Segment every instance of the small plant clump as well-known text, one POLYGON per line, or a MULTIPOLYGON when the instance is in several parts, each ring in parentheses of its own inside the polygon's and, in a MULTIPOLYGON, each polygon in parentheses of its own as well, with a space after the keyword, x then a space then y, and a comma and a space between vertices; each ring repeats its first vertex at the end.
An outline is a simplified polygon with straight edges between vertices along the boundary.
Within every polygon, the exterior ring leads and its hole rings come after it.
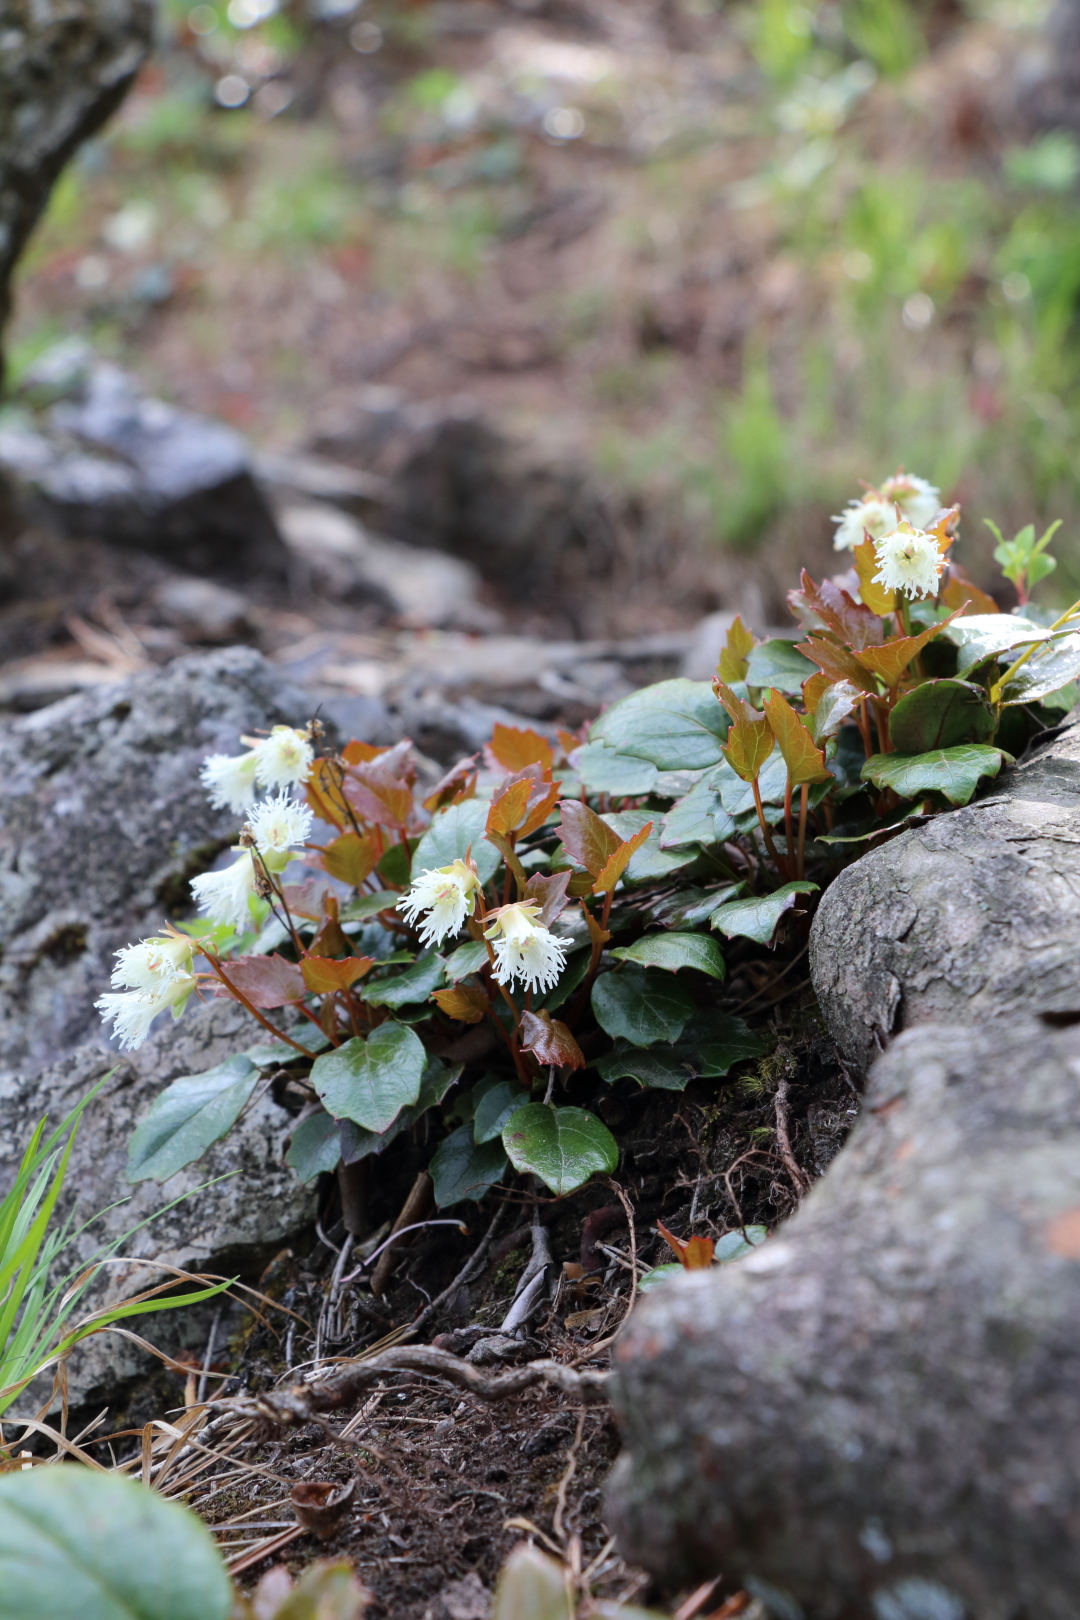
POLYGON ((202 778, 214 802, 245 817, 231 863, 192 882, 201 918, 118 952, 113 988, 98 1004, 125 1046, 139 1045, 162 1010, 178 1017, 192 994, 228 997, 247 1007, 263 1038, 211 1072, 174 1081, 159 1098, 131 1140, 129 1176, 167 1178, 231 1127, 268 1071, 288 1066, 305 1101, 286 1158, 305 1180, 376 1157, 424 1115, 440 1109, 444 1128, 429 1167, 438 1205, 479 1198, 510 1171, 531 1172, 558 1197, 617 1166, 619 1145, 588 1101, 617 1080, 680 1092, 692 1078, 720 1078, 764 1046, 744 1020, 715 1008, 729 940, 769 945, 804 931, 819 890, 868 846, 921 819, 962 804, 1076 701, 1080 659, 1080 603, 1058 617, 1028 603, 1029 588, 1054 565, 1030 528, 997 549, 1022 606, 1006 613, 952 561, 960 517, 925 480, 898 473, 851 503, 837 521, 836 545, 850 569, 820 584, 804 572, 788 599, 802 637, 759 640, 735 618, 713 682, 669 679, 625 697, 576 735, 497 725, 486 748, 432 783, 409 740, 381 749, 358 739, 327 749, 319 723, 245 739, 246 753, 207 759, 202 778))

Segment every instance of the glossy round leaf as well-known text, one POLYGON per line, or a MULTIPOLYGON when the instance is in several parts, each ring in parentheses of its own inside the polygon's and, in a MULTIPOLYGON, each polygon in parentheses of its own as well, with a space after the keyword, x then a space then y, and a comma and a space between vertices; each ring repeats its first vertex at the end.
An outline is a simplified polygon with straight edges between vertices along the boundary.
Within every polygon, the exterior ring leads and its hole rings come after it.
POLYGON ((429 1166, 437 1206, 445 1208, 467 1199, 479 1201, 505 1174, 507 1162, 501 1141, 494 1139, 480 1144, 474 1140, 472 1124, 464 1124, 441 1142, 429 1166))
POLYGON ((583 1185, 593 1174, 610 1173, 617 1168, 619 1152, 615 1138, 596 1116, 582 1109, 571 1107, 556 1108, 543 1103, 525 1105, 512 1115, 502 1131, 502 1143, 515 1169, 536 1174, 553 1193, 560 1197, 583 1185))
POLYGON ((981 743, 994 734, 995 719, 982 688, 961 680, 941 679, 925 682, 901 698, 892 712, 889 724, 890 740, 896 752, 905 755, 917 755, 967 742, 981 743))
POLYGON ((880 789, 892 788, 900 799, 911 799, 929 792, 939 792, 953 805, 960 806, 968 804, 982 777, 996 777, 1006 756, 998 748, 981 745, 967 744, 912 757, 894 754, 876 755, 867 760, 862 770, 863 777, 880 789))
POLYGON ((430 825, 421 838, 413 855, 412 872, 414 876, 428 869, 436 869, 450 864, 457 859, 464 859, 470 847, 481 881, 486 882, 493 876, 500 863, 501 857, 497 849, 484 838, 489 805, 486 801, 474 798, 452 805, 435 815, 430 825))
POLYGON ((724 960, 717 942, 709 936, 696 933, 669 932, 647 934, 630 946, 616 948, 610 953, 614 958, 673 973, 685 968, 695 969, 719 980, 723 980, 726 972, 724 960))
POLYGON ((383 1132, 391 1125, 400 1111, 417 1100, 426 1063, 425 1049, 413 1029, 389 1020, 366 1038, 354 1038, 337 1049, 317 1058, 309 1079, 326 1108, 336 1119, 350 1119, 370 1131, 383 1132))
POLYGON ((675 1042, 695 1010, 693 999, 683 982, 669 975, 628 964, 621 968, 601 975, 593 985, 591 1000, 593 1011, 602 1028, 614 1038, 622 1038, 639 1047, 649 1047, 659 1042, 675 1042))
POLYGON ((715 696, 710 683, 677 678, 646 687, 612 704, 590 728, 590 743, 604 743, 618 753, 648 761, 661 770, 700 769, 720 762, 721 745, 728 732, 729 720, 715 696))

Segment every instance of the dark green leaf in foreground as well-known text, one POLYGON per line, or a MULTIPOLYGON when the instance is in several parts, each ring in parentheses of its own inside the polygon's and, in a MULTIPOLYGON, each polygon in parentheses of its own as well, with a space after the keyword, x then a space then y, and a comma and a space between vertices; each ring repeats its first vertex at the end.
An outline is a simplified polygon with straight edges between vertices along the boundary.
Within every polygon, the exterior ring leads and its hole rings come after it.
POLYGON ((766 1048, 759 1035, 753 1031, 744 1019, 729 1013, 707 1011, 697 1014, 684 1031, 680 1043, 694 1053, 695 1072, 701 1078, 723 1078, 735 1063, 762 1055, 766 1048))
POLYGON ((360 987, 360 993, 369 1005, 395 1009, 427 1001, 432 991, 440 988, 445 984, 444 962, 437 953, 421 957, 403 972, 394 976, 369 982, 360 987))
POLYGON ((696 1074, 692 1053, 680 1043, 676 1045, 656 1045, 644 1050, 620 1039, 612 1051, 597 1060, 595 1066, 602 1079, 610 1084, 621 1078, 632 1078, 645 1088, 675 1091, 683 1091, 696 1074))
POLYGON ((1011 662, 1025 645, 1047 640, 1049 631, 1027 619, 1013 614, 983 614, 979 615, 962 615, 942 630, 943 637, 958 647, 957 674, 960 679, 980 664, 997 655, 1008 654, 1005 663, 1011 662))
MULTIPOLYGON (((243 1055, 260 1067, 272 1065, 282 1065, 302 1060, 303 1054, 296 1051, 296 1046, 282 1041, 271 1041, 264 1044, 257 1044, 244 1050, 243 1055)), ((290 1041, 300 1046, 313 1055, 329 1047, 330 1041, 321 1028, 309 1022, 301 1021, 289 1029, 290 1041)))
POLYGON ((532 1103, 514 1113, 502 1131, 502 1143, 516 1170, 535 1173, 556 1196, 565 1195, 583 1184, 594 1174, 614 1171, 618 1163, 618 1146, 613 1136, 598 1118, 584 1110, 572 1107, 555 1108, 543 1103, 532 1103))
POLYGON ((401 1109, 417 1101, 426 1062, 424 1047, 413 1030, 389 1020, 366 1038, 354 1038, 341 1047, 316 1059, 311 1072, 311 1082, 327 1110, 336 1118, 351 1119, 368 1130, 381 1133, 391 1125, 401 1109))
POLYGON ((719 980, 725 977, 725 965, 718 943, 706 934, 673 932, 660 934, 647 934, 630 946, 613 949, 610 953, 614 958, 635 963, 641 966, 676 972, 684 968, 693 968, 719 980))
POLYGON ((448 984, 455 984, 478 972, 489 960, 487 946, 481 941, 475 941, 470 939, 458 946, 445 961, 444 966, 445 977, 448 984))
POLYGON ((721 745, 727 734, 729 721, 708 683, 677 678, 646 687, 614 703, 590 728, 590 742, 605 744, 617 752, 650 762, 661 770, 701 769, 720 762, 721 745))
POLYGON ((649 1047, 658 1042, 675 1042, 695 1010, 693 998, 682 982, 667 975, 628 964, 622 968, 602 974, 593 985, 591 999, 593 1011, 601 1027, 614 1038, 623 1038, 639 1047, 649 1047))
POLYGON ((762 1041, 742 1019, 728 1014, 707 1012, 700 1014, 691 1021, 680 1040, 671 1045, 658 1044, 643 1050, 624 1040, 616 1041, 613 1050, 599 1059, 594 1067, 608 1084, 620 1078, 631 1078, 650 1089, 683 1090, 693 1078, 724 1078, 735 1063, 761 1055, 765 1049, 762 1041))
POLYGON ((1016 673, 1003 691, 1002 698, 1006 705, 1035 702, 1051 696, 1075 680, 1080 673, 1080 634, 1071 634, 1054 640, 1044 648, 1040 648, 1016 673))
POLYGON ((902 697, 893 710, 889 722, 890 740, 898 754, 917 755, 967 742, 982 742, 994 733, 995 719, 982 687, 961 680, 941 679, 926 682, 902 697))
POLYGON ((783 638, 774 638, 763 642, 754 647, 749 654, 745 680, 748 687, 763 688, 772 687, 783 693, 801 695, 803 683, 817 671, 817 666, 796 649, 793 641, 783 638))
POLYGON ((912 757, 894 754, 876 755, 867 760, 862 770, 862 777, 880 789, 891 788, 901 799, 912 799, 929 792, 939 792, 953 805, 960 806, 968 803, 982 778, 996 776, 1006 756, 1002 750, 990 746, 967 744, 912 757))
POLYGON ((450 806, 435 815, 430 825, 421 838, 413 855, 412 870, 414 876, 427 869, 436 869, 450 864, 457 859, 464 859, 471 845, 471 854, 482 882, 487 882, 494 874, 500 863, 501 857, 497 849, 484 837, 489 805, 485 800, 471 798, 450 806))
POLYGON ((411 1128, 429 1108, 437 1106, 460 1075, 463 1065, 450 1065, 437 1058, 429 1058, 423 1073, 419 1094, 415 1102, 401 1111, 387 1129, 378 1133, 365 1129, 350 1119, 342 1119, 337 1124, 342 1157, 346 1164, 352 1164, 372 1154, 380 1154, 405 1130, 411 1128))
POLYGON ((285 1160, 305 1184, 312 1181, 317 1175, 335 1170, 342 1156, 338 1122, 323 1109, 319 1109, 294 1128, 285 1160))
POLYGON ((464 1124, 441 1142, 429 1166, 437 1205, 442 1209, 467 1199, 479 1201, 505 1174, 507 1162, 502 1143, 497 1139, 480 1144, 474 1141, 472 1124, 464 1124))
POLYGON ((227 1620, 232 1600, 231 1584, 211 1535, 194 1513, 125 1478, 65 1462, 62 1466, 42 1467, 0 1476, 0 1620, 195 1620, 227 1620))
POLYGON ((745 937, 767 946, 771 943, 781 918, 787 911, 797 907, 798 897, 818 891, 818 885, 806 879, 785 884, 770 895, 762 897, 750 896, 725 903, 712 914, 711 927, 729 937, 745 937))
POLYGON ((245 1055, 234 1056, 206 1073, 176 1079, 160 1093, 130 1139, 126 1175, 131 1183, 150 1178, 163 1181, 200 1157, 209 1146, 227 1133, 251 1096, 259 1079, 259 1068, 245 1055))

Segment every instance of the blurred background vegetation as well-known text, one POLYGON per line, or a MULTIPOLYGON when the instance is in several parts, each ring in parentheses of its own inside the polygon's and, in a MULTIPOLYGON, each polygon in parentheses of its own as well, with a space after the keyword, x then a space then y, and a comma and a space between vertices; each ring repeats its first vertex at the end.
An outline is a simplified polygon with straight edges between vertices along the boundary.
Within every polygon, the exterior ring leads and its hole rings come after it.
POLYGON ((166 0, 160 49, 120 114, 65 173, 22 267, 11 351, 14 376, 51 342, 77 329, 165 396, 232 421, 265 448, 341 444, 356 388, 392 387, 419 401, 465 394, 501 427, 586 464, 661 547, 673 536, 761 571, 767 604, 797 564, 827 552, 831 515, 858 487, 905 464, 965 504, 967 566, 991 578, 989 515, 1006 530, 1061 516, 1060 566, 1045 593, 1078 594, 1080 147, 1075 132, 1031 117, 1024 86, 1045 51, 1043 0, 750 0, 515 0, 199 0, 166 0))

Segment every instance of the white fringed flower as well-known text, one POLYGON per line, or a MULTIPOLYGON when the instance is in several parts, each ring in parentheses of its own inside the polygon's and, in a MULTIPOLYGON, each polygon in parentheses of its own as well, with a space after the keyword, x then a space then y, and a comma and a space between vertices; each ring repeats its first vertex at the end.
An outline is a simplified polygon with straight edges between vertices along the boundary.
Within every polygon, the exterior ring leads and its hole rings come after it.
POLYGON ((191 976, 191 965, 195 950, 194 941, 182 935, 151 936, 116 952, 116 963, 111 976, 112 985, 153 993, 179 978, 191 976))
POLYGON ((256 795, 256 754, 252 751, 238 756, 216 754, 205 758, 199 776, 214 808, 230 810, 238 814, 243 812, 254 802, 256 795))
POLYGON ((250 897, 256 893, 256 870, 250 849, 238 849, 236 861, 228 869, 199 875, 191 881, 192 894, 201 913, 213 922, 232 927, 238 934, 243 932, 251 925, 250 897))
POLYGON ((246 738, 241 739, 250 744, 254 755, 256 779, 260 787, 280 790, 306 783, 310 776, 315 753, 306 731, 280 725, 273 728, 268 736, 260 739, 246 738))
POLYGON ((104 993, 95 1004, 105 1021, 111 1021, 122 1049, 132 1050, 143 1043, 157 1014, 170 1008, 177 1019, 197 983, 191 968, 195 947, 193 942, 180 936, 156 936, 116 952, 117 962, 112 975, 113 986, 130 986, 127 990, 104 993))
POLYGON ((472 909, 473 896, 481 887, 476 869, 459 858, 449 865, 438 869, 426 869, 414 879, 409 890, 397 903, 397 908, 411 925, 423 917, 419 930, 420 940, 426 944, 437 945, 447 936, 458 932, 472 909))
POLYGON ((926 480, 914 475, 899 473, 883 481, 879 493, 883 500, 898 506, 903 517, 917 529, 926 529, 940 509, 940 490, 926 480))
POLYGON ((895 505, 881 498, 874 492, 869 492, 863 499, 851 501, 843 513, 833 516, 838 525, 834 535, 834 548, 839 551, 855 549, 863 540, 866 532, 876 541, 894 531, 899 521, 895 505))
POLYGON ((933 537, 915 528, 905 520, 894 533, 877 542, 875 550, 879 567, 873 581, 888 590, 906 593, 910 597, 933 596, 937 593, 944 560, 933 537))
POLYGON ((495 979, 497 983, 512 985, 519 979, 527 990, 549 990, 557 984, 566 960, 566 945, 535 919, 541 908, 535 903, 515 903, 501 908, 494 914, 491 926, 485 931, 485 937, 492 940, 496 959, 495 979))
POLYGON ((310 833, 313 819, 313 812, 283 792, 259 803, 251 810, 247 823, 259 854, 268 870, 276 873, 282 871, 293 857, 293 847, 305 843, 310 833))

